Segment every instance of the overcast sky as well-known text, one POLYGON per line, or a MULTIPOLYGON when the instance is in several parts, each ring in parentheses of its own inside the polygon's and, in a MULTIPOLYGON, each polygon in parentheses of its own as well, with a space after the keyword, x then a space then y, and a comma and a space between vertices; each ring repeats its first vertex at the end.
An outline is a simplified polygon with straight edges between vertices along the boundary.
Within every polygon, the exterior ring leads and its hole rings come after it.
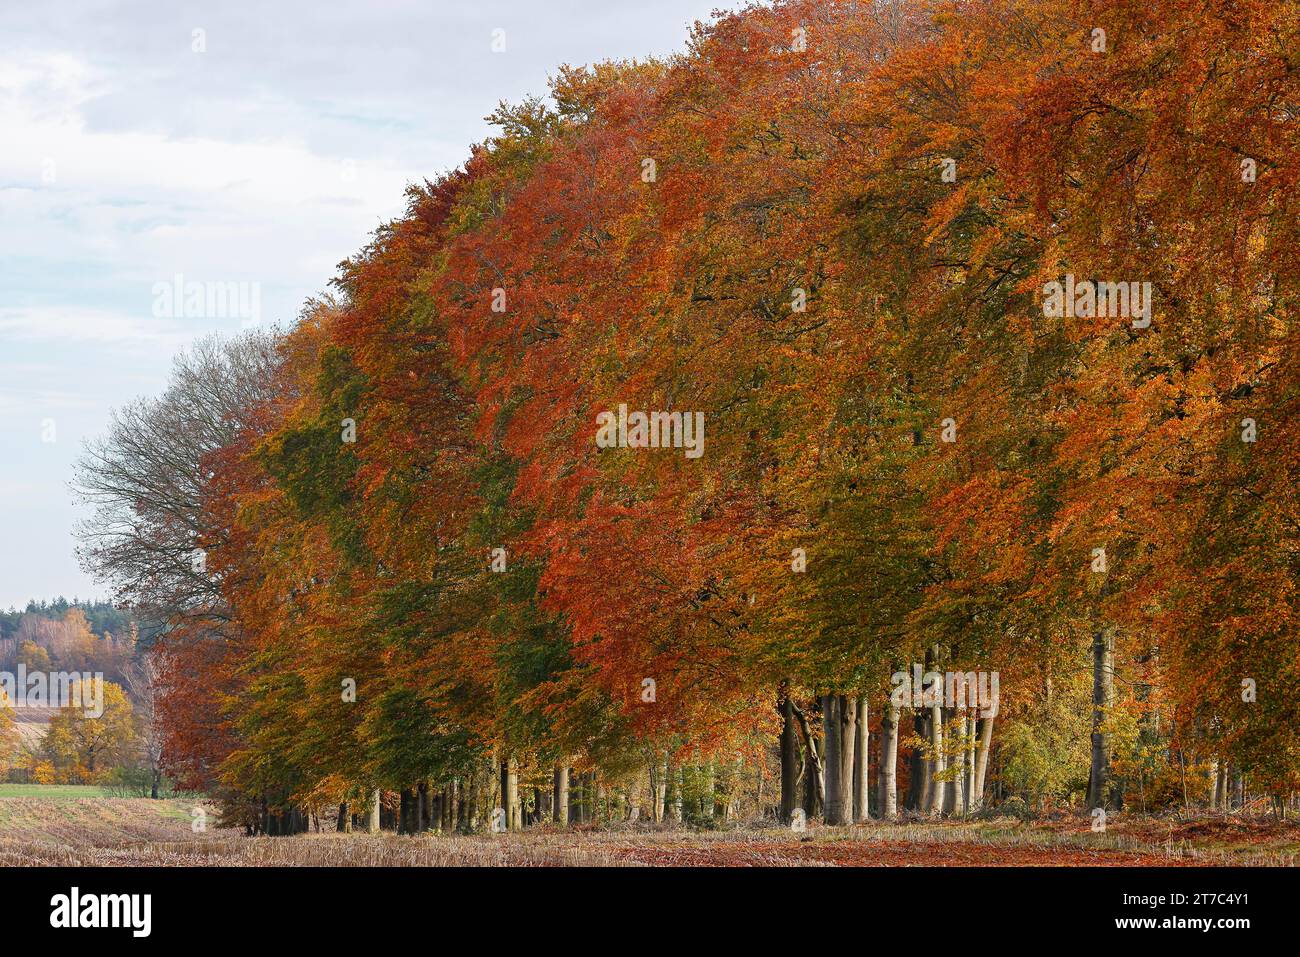
POLYGON ((72 529, 80 514, 67 487, 82 438, 102 432, 111 408, 163 387, 173 353, 210 330, 235 331, 248 322, 284 323, 296 316, 304 299, 326 288, 337 263, 360 247, 375 226, 401 212, 404 184, 457 167, 489 130, 483 119, 499 102, 543 93, 557 65, 666 54, 683 49, 691 25, 729 0, 366 0, 196 3, 158 0, 151 2, 6 2, 0 5, 0 495, 4 531, 0 555, 0 608, 25 605, 29 598, 106 596, 76 565, 72 529), (168 315, 155 287, 179 276, 187 283, 250 283, 221 316, 168 315))

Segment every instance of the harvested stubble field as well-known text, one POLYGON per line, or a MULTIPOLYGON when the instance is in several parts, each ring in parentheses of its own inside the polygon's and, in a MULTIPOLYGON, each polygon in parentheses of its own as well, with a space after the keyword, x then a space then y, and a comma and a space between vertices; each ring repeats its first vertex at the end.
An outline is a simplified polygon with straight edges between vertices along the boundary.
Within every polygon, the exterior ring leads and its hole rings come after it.
POLYGON ((1202 866, 1218 864, 1293 865, 1300 856, 1300 826, 1267 820, 1119 818, 1104 834, 1092 833, 1086 819, 1072 817, 1027 826, 1013 821, 875 824, 844 828, 816 827, 802 834, 771 826, 702 832, 627 826, 599 829, 560 830, 545 827, 514 834, 492 836, 309 834, 288 838, 246 837, 240 832, 218 828, 195 834, 191 829, 193 801, 96 798, 0 797, 0 865, 279 866, 610 866, 1202 866))

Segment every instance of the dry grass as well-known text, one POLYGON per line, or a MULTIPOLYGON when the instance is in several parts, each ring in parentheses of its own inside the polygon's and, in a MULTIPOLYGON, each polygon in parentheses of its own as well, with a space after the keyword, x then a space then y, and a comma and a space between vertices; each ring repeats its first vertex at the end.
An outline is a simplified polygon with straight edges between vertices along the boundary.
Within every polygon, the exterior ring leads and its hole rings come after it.
POLYGON ((192 802, 174 800, 154 801, 100 797, 69 798, 51 789, 51 794, 38 797, 0 797, 0 865, 26 864, 134 863, 129 860, 106 859, 129 857, 135 849, 156 841, 174 840, 181 836, 194 837, 190 830, 192 802))
POLYGON ((499 867, 568 866, 943 866, 986 865, 1091 866, 1294 865, 1300 855, 1300 827, 1273 822, 1208 819, 1188 821, 1117 817, 1105 833, 1092 833, 1085 818, 1068 818, 1030 826, 1011 820, 874 824, 844 828, 814 827, 802 834, 769 825, 700 832, 640 825, 601 829, 564 830, 545 828, 498 836, 311 834, 288 838, 251 838, 223 828, 195 834, 190 828, 192 801, 95 798, 53 801, 39 798, 0 798, 0 866, 24 865, 255 866, 451 866, 499 867))

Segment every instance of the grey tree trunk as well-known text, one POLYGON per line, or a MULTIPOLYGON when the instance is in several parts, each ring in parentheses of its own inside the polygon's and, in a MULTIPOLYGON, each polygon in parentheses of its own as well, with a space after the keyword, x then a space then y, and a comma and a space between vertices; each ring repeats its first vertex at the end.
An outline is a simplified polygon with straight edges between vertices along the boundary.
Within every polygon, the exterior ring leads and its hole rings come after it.
POLYGON ((652 770, 651 790, 652 806, 652 818, 657 824, 665 819, 666 811, 669 768, 667 757, 660 757, 656 753, 652 770))
POLYGON ((799 768, 798 739, 793 702, 787 693, 781 703, 781 710, 783 723, 780 741, 781 783, 781 821, 788 824, 792 819, 794 810, 798 805, 798 784, 799 768))
POLYGON ((994 715, 980 719, 979 724, 978 742, 975 765, 975 776, 972 794, 972 807, 977 810, 982 807, 993 729, 994 715))
POLYGON ((664 788, 664 807, 665 819, 680 822, 681 818, 681 806, 679 781, 680 773, 678 768, 670 756, 666 756, 665 761, 664 788))
POLYGON ((824 819, 827 824, 843 824, 845 818, 839 779, 841 771, 841 758, 839 700, 837 695, 823 695, 821 699, 823 720, 822 753, 824 765, 824 819))
POLYGON ((1218 811, 1227 810, 1228 783, 1228 771, 1227 762, 1216 760, 1212 765, 1214 790, 1212 796, 1212 809, 1218 811))
POLYGON ((962 770, 962 758, 964 747, 961 724, 953 715, 953 709, 944 709, 946 750, 951 751, 951 755, 945 755, 946 769, 950 778, 945 788, 944 796, 943 811, 946 816, 954 816, 960 813, 962 804, 961 787, 963 777, 962 770))
POLYGON ((839 713, 840 775, 839 779, 840 795, 840 803, 843 810, 844 823, 853 823, 853 799, 856 743, 857 739, 857 698, 852 696, 839 695, 839 713))
MULTIPOLYGON (((932 788, 931 773, 931 763, 920 746, 913 746, 909 758, 909 785, 905 808, 912 811, 923 812, 928 810, 932 788)), ((921 741, 928 741, 932 735, 929 729, 929 712, 920 708, 913 710, 913 731, 916 738, 921 741)))
POLYGON ((520 830, 522 826, 521 804, 519 796, 517 759, 512 755, 504 761, 502 767, 503 807, 506 811, 507 826, 509 830, 520 830))
POLYGON ((399 793, 400 797, 398 831, 403 834, 413 834, 415 829, 414 823, 417 816, 416 801, 416 791, 411 788, 403 788, 399 793))
POLYGON ((1093 648, 1093 699, 1090 771, 1088 793, 1088 805, 1091 810, 1100 807, 1111 808, 1110 783, 1111 747, 1110 737, 1103 729, 1104 721, 1113 702, 1114 632, 1112 628, 1099 629, 1094 635, 1093 648))
POLYGON ((569 825, 569 768, 564 765, 554 766, 553 773, 553 795, 552 802, 554 823, 564 826, 569 825))
POLYGON ((866 696, 857 696, 855 704, 854 746, 853 771, 853 819, 855 823, 865 823, 869 818, 869 733, 868 706, 866 696))
POLYGON ((804 807, 806 818, 810 820, 820 815, 824 806, 825 794, 825 778, 823 757, 806 716, 799 708, 794 707, 795 718, 803 739, 806 757, 805 764, 805 780, 804 807))
POLYGON ((955 812, 963 816, 969 813, 969 792, 973 768, 972 753, 973 740, 969 715, 963 710, 958 721, 958 733, 959 737, 957 757, 958 763, 958 772, 956 776, 956 795, 954 800, 955 812))
POLYGON ((946 770, 946 757, 944 753, 944 716, 942 704, 935 703, 930 709, 931 755, 931 775, 932 787, 930 800, 927 809, 930 813, 942 815, 946 808, 948 782, 941 778, 946 770))
POLYGON ((639 781, 634 781, 625 791, 625 799, 627 820, 640 820, 642 813, 641 801, 643 792, 639 781))
POLYGON ((380 827, 381 792, 377 789, 371 793, 367 829, 368 833, 379 833, 380 827))
POLYGON ((975 713, 969 714, 966 765, 966 781, 964 790, 966 801, 966 814, 974 811, 977 755, 977 719, 975 713))
POLYGON ((481 825, 485 786, 488 782, 484 769, 480 764, 471 774, 467 783, 466 804, 466 812, 464 822, 464 829, 469 832, 476 831, 481 825))
POLYGON ((881 818, 887 820, 895 818, 897 814, 897 766, 899 723, 900 718, 899 709, 891 704, 887 705, 882 715, 881 756, 879 775, 880 796, 878 803, 881 818))
POLYGON ((496 779, 494 783, 494 790, 495 800, 493 804, 493 811, 498 807, 504 811, 504 827, 509 830, 510 813, 508 795, 509 790, 508 777, 508 759, 497 757, 496 762, 496 779))
POLYGON ((823 726, 825 782, 825 822, 831 825, 843 825, 851 822, 853 807, 852 779, 856 732, 856 698, 833 694, 823 696, 823 726))

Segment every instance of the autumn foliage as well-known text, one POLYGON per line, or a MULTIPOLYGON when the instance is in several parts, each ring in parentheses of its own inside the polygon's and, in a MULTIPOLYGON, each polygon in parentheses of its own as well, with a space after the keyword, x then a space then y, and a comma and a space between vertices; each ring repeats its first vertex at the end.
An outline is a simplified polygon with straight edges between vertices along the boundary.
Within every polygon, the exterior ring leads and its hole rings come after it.
MULTIPOLYGON (((805 713, 836 694, 868 700, 873 744, 895 672, 912 664, 1001 674, 997 769, 1003 796, 1035 777, 1034 730, 1073 708, 1079 732, 1057 750, 1063 799, 1088 771, 1093 642, 1112 641, 1115 689, 1101 708, 1114 799, 1155 803, 1215 762, 1279 797, 1300 785, 1299 526, 1300 333, 1292 325, 1300 273, 1300 17, 1286 0, 1000 0, 936 3, 787 0, 698 25, 687 50, 671 60, 560 69, 548 99, 498 109, 495 134, 455 172, 410 188, 406 215, 380 229, 279 343, 275 394, 206 464, 207 569, 232 614, 223 628, 178 629, 170 641, 173 768, 192 784, 222 788, 238 813, 364 801, 371 792, 471 786, 488 808, 499 764, 548 789, 552 767, 681 788, 680 767, 764 767, 788 697, 805 713), (619 408, 704 415, 703 453, 596 445, 597 416, 619 408), (1078 282, 1150 283, 1150 315, 1049 315, 1044 290, 1068 275, 1078 282)), ((926 754, 905 707, 900 762, 926 754)))

